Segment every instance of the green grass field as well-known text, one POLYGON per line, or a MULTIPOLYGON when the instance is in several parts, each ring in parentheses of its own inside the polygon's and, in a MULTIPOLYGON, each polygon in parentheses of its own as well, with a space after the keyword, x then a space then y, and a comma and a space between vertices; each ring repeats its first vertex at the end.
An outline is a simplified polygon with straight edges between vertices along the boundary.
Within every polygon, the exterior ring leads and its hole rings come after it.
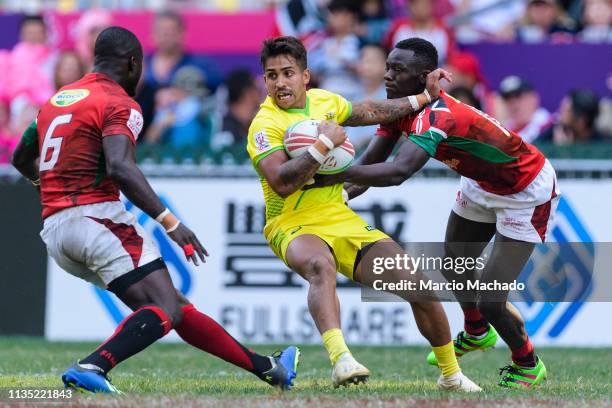
MULTIPOLYGON (((352 347, 353 354, 372 371, 372 379, 365 385, 336 389, 331 386, 329 362, 322 346, 304 346, 296 387, 291 392, 283 394, 263 383, 254 376, 186 345, 178 343, 155 345, 117 367, 111 374, 114 384, 128 395, 121 397, 98 396, 80 397, 69 405, 108 406, 239 406, 243 408, 254 406, 327 406, 331 407, 348 406, 370 407, 411 405, 460 407, 469 406, 612 406, 612 349, 544 348, 538 351, 548 368, 549 378, 540 388, 525 392, 497 388, 498 368, 508 363, 508 351, 503 349, 469 355, 461 361, 464 372, 483 387, 485 393, 476 396, 454 393, 442 393, 436 389, 437 369, 426 364, 425 359, 427 349, 423 347, 352 347)), ((92 343, 47 342, 39 339, 0 337, 0 395, 5 398, 7 388, 56 388, 61 386, 60 373, 75 360, 88 354, 96 345, 92 343)), ((269 353, 276 349, 272 346, 257 346, 257 351, 269 353)), ((0 400, 0 407, 10 402, 0 400)))

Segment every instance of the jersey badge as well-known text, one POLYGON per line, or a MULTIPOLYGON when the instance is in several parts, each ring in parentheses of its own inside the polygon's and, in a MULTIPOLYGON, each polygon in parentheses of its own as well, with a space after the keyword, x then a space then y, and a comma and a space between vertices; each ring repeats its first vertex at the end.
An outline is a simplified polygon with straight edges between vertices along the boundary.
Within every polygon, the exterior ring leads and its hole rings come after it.
POLYGON ((143 116, 138 110, 132 109, 130 111, 130 116, 127 122, 127 126, 131 131, 135 139, 137 139, 143 127, 143 116))
POLYGON ((270 148, 270 144, 267 138, 266 132, 262 130, 254 134, 254 139, 257 151, 259 152, 263 152, 269 149, 270 148))
POLYGON ((50 101, 53 106, 60 107, 64 107, 72 105, 86 98, 91 92, 87 89, 72 89, 59 92, 52 96, 50 101))

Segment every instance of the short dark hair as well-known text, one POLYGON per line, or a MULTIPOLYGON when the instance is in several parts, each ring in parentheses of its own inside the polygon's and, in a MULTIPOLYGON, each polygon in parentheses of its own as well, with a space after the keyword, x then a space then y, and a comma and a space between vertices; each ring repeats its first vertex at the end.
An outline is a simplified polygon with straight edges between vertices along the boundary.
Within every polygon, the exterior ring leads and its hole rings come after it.
POLYGON ((260 56, 262 67, 265 67, 265 63, 269 58, 281 55, 288 55, 294 58, 302 70, 307 69, 307 53, 305 47, 299 39, 291 36, 285 36, 264 40, 260 56))
POLYGON ((584 118, 588 127, 592 129, 599 113, 599 98, 597 94, 590 90, 586 89, 577 89, 571 91, 569 95, 571 102, 573 113, 577 116, 584 118))
POLYGON ((185 28, 185 23, 183 18, 180 14, 170 10, 165 10, 157 13, 156 13, 155 17, 155 21, 157 21, 165 18, 174 20, 181 28, 185 28))
POLYGON ((20 20, 19 25, 19 30, 21 30, 25 24, 30 23, 37 23, 43 25, 45 29, 47 28, 44 19, 41 15, 26 15, 20 20))
POLYGON ((142 45, 136 36, 130 31, 124 28, 116 26, 112 26, 105 29, 101 32, 96 39, 94 49, 94 65, 105 60, 120 59, 124 59, 134 55, 138 58, 142 58, 143 52, 142 45))
POLYGON ((434 45, 430 42, 421 38, 415 37, 399 41, 395 46, 395 48, 413 51, 416 57, 423 66, 425 68, 434 71, 438 66, 438 54, 434 45))
POLYGON ((353 0, 331 0, 327 7, 328 11, 330 12, 347 11, 352 13, 356 15, 359 14, 359 9, 360 3, 353 0))
POLYGON ((256 86, 253 75, 247 70, 240 69, 234 71, 230 73, 226 79, 225 83, 228 91, 228 99, 229 103, 233 103, 239 100, 245 92, 247 90, 251 88, 256 86))

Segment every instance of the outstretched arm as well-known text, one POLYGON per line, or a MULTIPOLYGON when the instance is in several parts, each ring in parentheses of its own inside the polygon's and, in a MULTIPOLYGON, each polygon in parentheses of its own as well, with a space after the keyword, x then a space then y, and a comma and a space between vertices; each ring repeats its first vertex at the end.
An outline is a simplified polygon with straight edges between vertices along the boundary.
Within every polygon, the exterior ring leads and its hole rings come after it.
POLYGON ((427 76, 426 90, 429 96, 424 92, 418 95, 395 99, 379 100, 368 100, 357 102, 352 105, 352 110, 351 115, 341 124, 344 126, 363 126, 383 123, 390 123, 419 110, 438 97, 440 92, 440 80, 443 78, 451 82, 451 74, 442 69, 436 69, 427 76))
POLYGON ((424 166, 430 157, 426 151, 410 140, 408 140, 402 145, 393 161, 368 165, 360 165, 354 166, 339 174, 324 177, 324 184, 327 185, 338 183, 343 181, 365 186, 373 186, 380 187, 398 185, 403 182, 424 166))
MULTIPOLYGON (((399 137, 399 133, 398 135, 391 135, 386 137, 378 136, 374 136, 366 150, 355 163, 354 165, 365 165, 383 162, 385 162, 392 152, 395 145, 399 137)), ((352 183, 345 184, 344 189, 347 193, 349 200, 354 198, 364 193, 370 187, 352 183)))

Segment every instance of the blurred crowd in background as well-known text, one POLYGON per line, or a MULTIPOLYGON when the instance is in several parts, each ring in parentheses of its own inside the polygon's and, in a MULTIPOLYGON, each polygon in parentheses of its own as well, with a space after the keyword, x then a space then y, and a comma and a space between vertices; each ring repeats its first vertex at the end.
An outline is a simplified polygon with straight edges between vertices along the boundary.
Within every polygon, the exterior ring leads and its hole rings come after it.
MULTIPOLYGON (((291 0, 287 2, 204 1, 72 0, 48 2, 0 0, 0 10, 36 11, 49 5, 68 11, 94 5, 129 9, 140 7, 166 8, 176 3, 228 11, 262 7, 276 7, 276 34, 300 36, 309 51, 309 65, 313 73, 313 85, 338 93, 350 100, 386 98, 383 79, 387 52, 397 41, 414 36, 429 39, 438 49, 441 65, 453 73, 454 81, 447 90, 451 95, 496 117, 530 143, 549 142, 557 145, 612 140, 612 114, 609 100, 588 89, 574 89, 561 100, 555 113, 541 107, 539 95, 533 83, 513 74, 504 79, 496 89, 490 89, 475 55, 459 50, 458 45, 484 41, 571 43, 577 42, 612 43, 612 0, 606 0, 318 0, 291 0)), ((228 150, 237 155, 243 154, 249 125, 265 95, 262 79, 247 69, 237 69, 223 76, 212 58, 188 53, 184 46, 185 32, 189 30, 180 14, 170 11, 158 11, 152 26, 154 51, 146 56, 143 76, 137 98, 143 109, 145 124, 139 143, 182 148, 197 147, 212 151, 228 150)), ((12 50, 0 50, 0 163, 6 163, 22 132, 36 116, 39 106, 61 87, 75 81, 91 69, 94 39, 102 29, 114 23, 108 9, 94 8, 83 13, 75 29, 75 49, 61 50, 50 47, 45 19, 37 14, 26 14, 19 25, 19 41, 12 50)), ((373 127, 349 129, 349 137, 358 148, 364 148, 374 133, 373 127)))

